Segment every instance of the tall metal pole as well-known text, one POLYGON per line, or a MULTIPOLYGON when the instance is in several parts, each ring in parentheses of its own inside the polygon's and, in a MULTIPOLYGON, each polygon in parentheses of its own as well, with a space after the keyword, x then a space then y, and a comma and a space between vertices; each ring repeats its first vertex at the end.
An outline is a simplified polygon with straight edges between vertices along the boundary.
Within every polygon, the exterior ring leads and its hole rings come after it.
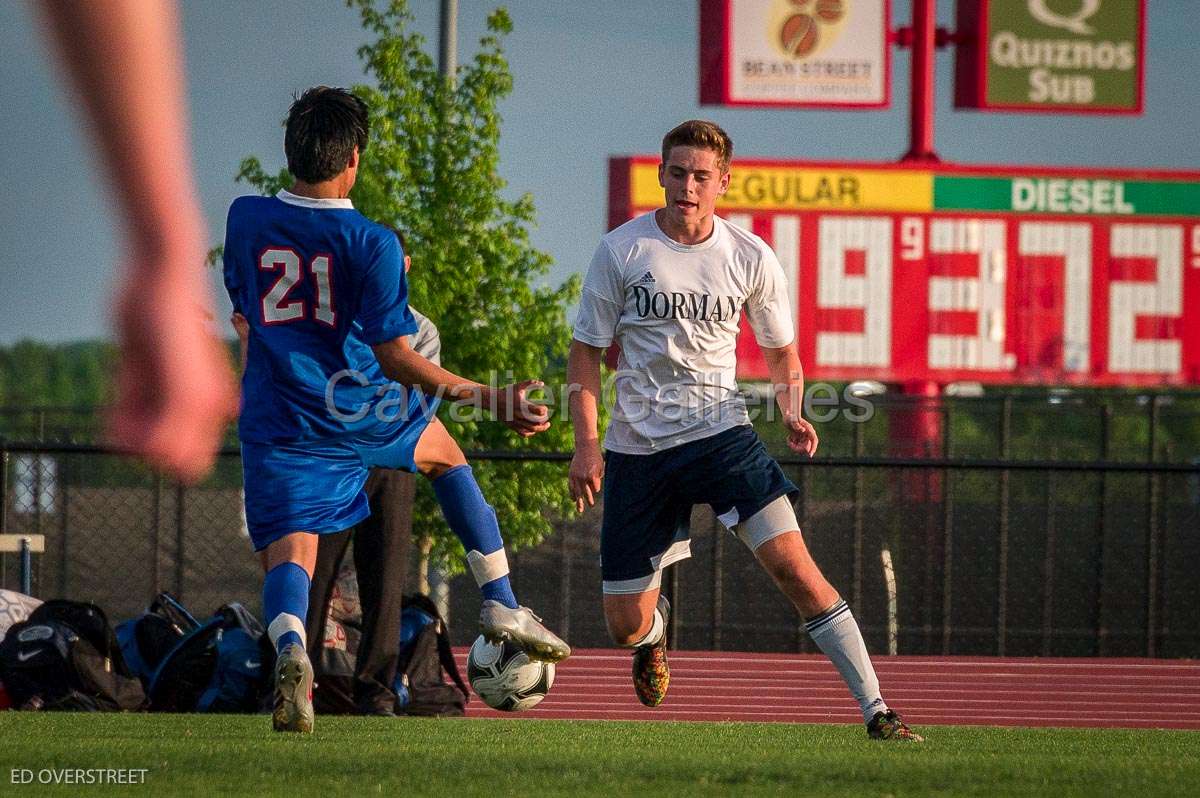
POLYGON ((936 38, 936 0, 913 0, 913 12, 911 32, 910 109, 910 148, 902 161, 938 162, 939 158, 934 151, 934 69, 936 38))
POLYGON ((457 66, 457 0, 441 0, 440 23, 439 72, 443 77, 454 79, 457 66))
MULTIPOLYGON (((439 73, 452 87, 455 82, 457 67, 457 0, 441 0, 440 8, 439 49, 439 73)), ((422 587, 427 588, 428 594, 444 620, 450 621, 450 592, 449 577, 442 568, 433 566, 426 550, 423 554, 425 572, 421 575, 422 587)), ((564 595, 564 605, 569 601, 569 596, 564 595)), ((570 622, 564 616, 564 625, 570 622)), ((564 581, 568 577, 564 573, 564 581)))

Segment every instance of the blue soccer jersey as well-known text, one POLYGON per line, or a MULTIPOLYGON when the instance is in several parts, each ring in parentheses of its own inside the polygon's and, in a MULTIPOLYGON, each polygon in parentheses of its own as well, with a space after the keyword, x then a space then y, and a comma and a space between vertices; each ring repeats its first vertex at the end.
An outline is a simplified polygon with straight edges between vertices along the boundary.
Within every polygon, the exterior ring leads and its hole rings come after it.
POLYGON ((228 216, 224 254, 224 281, 234 308, 246 317, 251 328, 238 432, 243 443, 294 443, 349 438, 368 438, 382 433, 387 421, 369 410, 378 404, 386 380, 370 346, 417 332, 418 326, 408 307, 403 255, 395 233, 356 212, 348 199, 310 199, 282 191, 275 197, 247 196, 234 200, 228 216))

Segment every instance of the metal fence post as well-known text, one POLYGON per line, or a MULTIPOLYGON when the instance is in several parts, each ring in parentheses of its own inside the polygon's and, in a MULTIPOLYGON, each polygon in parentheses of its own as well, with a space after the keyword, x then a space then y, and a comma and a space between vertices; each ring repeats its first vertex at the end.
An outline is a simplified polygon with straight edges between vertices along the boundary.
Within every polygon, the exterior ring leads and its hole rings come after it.
MULTIPOLYGON (((922 615, 924 639, 924 654, 933 653, 933 630, 934 556, 936 533, 933 507, 932 474, 930 469, 926 468, 921 482, 924 494, 923 499, 925 522, 925 556, 923 580, 923 611, 922 615)), ((928 456, 932 453, 927 441, 926 446, 928 456)))
MULTIPOLYGON (((853 497, 854 517, 852 563, 852 611, 859 616, 862 612, 863 586, 864 511, 864 475, 862 467, 856 467, 853 484, 853 497)), ((863 454, 863 424, 855 424, 853 430, 853 443, 855 457, 861 458, 863 454)))
MULTIPOLYGON (((1097 594, 1095 610, 1096 652, 1097 656, 1105 656, 1108 651, 1108 639, 1109 631, 1107 627, 1105 577, 1106 568, 1105 557, 1107 549, 1106 540, 1106 522, 1108 483, 1108 472, 1101 472, 1098 498, 1099 508, 1097 523, 1097 552, 1096 575, 1097 594)), ((1112 421, 1112 403, 1106 402, 1102 405, 1100 418, 1101 426, 1101 460, 1108 463, 1110 456, 1110 432, 1112 421)))
POLYGON ((681 626, 681 615, 678 608, 681 608, 681 602, 679 597, 680 591, 679 565, 670 568, 668 580, 669 588, 669 599, 672 610, 669 621, 669 647, 678 649, 679 630, 681 626))
POLYGON ((43 480, 43 454, 39 452, 32 455, 31 460, 33 471, 33 490, 32 509, 35 521, 34 528, 37 534, 44 534, 43 522, 42 501, 44 485, 43 480))
POLYGON ((176 538, 175 553, 176 557, 175 564, 175 596, 181 600, 184 596, 185 560, 186 555, 185 548, 185 488, 182 483, 176 483, 176 538))
POLYGON ((1054 597, 1054 576, 1056 555, 1055 492, 1055 472, 1051 471, 1047 474, 1046 487, 1047 491, 1045 515, 1046 539, 1043 566, 1042 648, 1042 656, 1050 656, 1052 648, 1054 597))
MULTIPOLYGON (((942 628, 942 654, 950 654, 952 632, 952 583, 953 561, 953 472, 947 469, 942 469, 943 535, 942 628)), ((947 406, 943 414, 943 457, 949 460, 951 443, 950 414, 947 406)))
POLYGON ((569 542, 565 530, 559 532, 561 561, 560 566, 560 585, 562 621, 561 622, 562 634, 564 638, 569 638, 570 634, 571 582, 572 559, 569 542))
MULTIPOLYGON (((69 500, 70 482, 70 465, 75 459, 69 455, 62 459, 62 472, 59 476, 59 494, 61 503, 60 522, 60 556, 58 576, 58 595, 65 598, 68 594, 69 568, 68 545, 70 534, 69 500)), ((45 560, 45 554, 43 554, 43 564, 45 560)))
POLYGON ((26 595, 33 595, 32 584, 32 564, 31 541, 29 537, 23 537, 20 542, 20 580, 21 592, 26 595))
MULTIPOLYGON (((1156 627, 1158 623, 1157 597, 1159 585, 1159 542, 1158 537, 1159 494, 1160 482, 1156 473, 1150 472, 1148 485, 1147 542, 1146 629, 1146 657, 1156 657, 1156 627)), ((1150 399, 1149 418, 1148 463, 1153 464, 1156 458, 1157 431, 1159 412, 1158 395, 1152 395, 1150 399)))
POLYGON ((156 596, 161 590, 160 562, 161 558, 161 511, 163 484, 163 479, 161 473, 156 471, 154 477, 154 483, 152 501, 153 523, 151 531, 153 556, 152 569, 152 578, 153 592, 156 596))
MULTIPOLYGON (((1158 548, 1159 560, 1164 565, 1160 576, 1156 595, 1158 624, 1150 631, 1155 641, 1155 649, 1157 656, 1171 656, 1164 651, 1169 640, 1169 624, 1171 603, 1170 578, 1170 570, 1168 564, 1172 562, 1170 548, 1171 536, 1168 531, 1172 529, 1170 515, 1172 505, 1170 501, 1160 499, 1155 526, 1157 537, 1159 541, 1158 548)), ((1162 496, 1163 488, 1159 477, 1158 482, 1158 496, 1162 496)), ((1171 484, 1169 480, 1168 490, 1171 484)))
MULTIPOLYGON (((808 467, 800 466, 798 470, 799 481, 798 517, 802 530, 807 522, 807 510, 810 505, 810 498, 811 480, 808 467)), ((797 638, 797 648, 800 653, 807 653, 809 649, 810 639, 806 631, 804 618, 797 614, 796 632, 797 638)))
MULTIPOLYGON (((997 656, 1004 656, 1006 651, 1008 571, 1009 525, 1010 495, 1010 473, 1008 469, 1002 469, 1000 476, 1000 491, 997 596, 997 656)), ((1005 396, 1002 402, 1000 424, 1000 459, 1006 461, 1011 458, 1011 424, 1012 396, 1005 396)))
POLYGON ((713 543, 712 618, 711 638, 713 650, 722 651, 723 597, 723 560, 724 538, 723 529, 719 521, 714 517, 711 528, 711 532, 714 537, 713 543))

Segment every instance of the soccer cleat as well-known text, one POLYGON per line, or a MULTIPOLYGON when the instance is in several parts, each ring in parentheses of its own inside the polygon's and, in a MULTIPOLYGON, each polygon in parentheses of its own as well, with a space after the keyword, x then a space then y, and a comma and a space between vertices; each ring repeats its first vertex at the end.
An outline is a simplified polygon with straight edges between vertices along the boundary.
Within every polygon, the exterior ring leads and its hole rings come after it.
POLYGON ((312 703, 313 669, 304 648, 297 644, 293 643, 286 646, 278 655, 275 668, 275 690, 272 720, 274 730, 311 733, 314 725, 314 712, 312 703))
POLYGON ((567 643, 543 626, 540 619, 528 607, 509 608, 494 600, 484 600, 481 607, 480 624, 481 634, 490 642, 497 643, 508 641, 523 649, 531 659, 549 662, 558 662, 570 656, 571 650, 567 643))
POLYGON ((670 612, 670 603, 664 595, 660 594, 658 598, 657 609, 663 618, 663 635, 657 643, 639 646, 633 650, 633 681, 636 695, 641 703, 648 707, 657 707, 665 698, 669 684, 670 675, 666 651, 667 623, 670 612))
POLYGON ((894 710, 889 709, 885 712, 877 712, 867 724, 868 735, 871 739, 884 740, 904 740, 914 742, 923 742, 924 738, 910 729, 894 710))

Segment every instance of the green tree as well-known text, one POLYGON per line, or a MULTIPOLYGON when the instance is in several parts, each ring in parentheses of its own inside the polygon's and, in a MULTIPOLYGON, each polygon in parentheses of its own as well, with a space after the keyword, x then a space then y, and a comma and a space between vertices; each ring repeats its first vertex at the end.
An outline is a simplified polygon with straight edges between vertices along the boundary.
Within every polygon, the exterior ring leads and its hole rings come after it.
MULTIPOLYGON (((372 39, 357 51, 374 86, 360 85, 353 89, 371 108, 371 136, 351 199, 365 216, 403 229, 414 264, 410 282, 410 301, 438 325, 443 345, 443 362, 450 370, 481 381, 541 378, 550 386, 563 384, 562 359, 571 339, 565 309, 578 298, 579 281, 577 276, 556 287, 539 285, 552 260, 530 244, 529 231, 535 220, 533 197, 503 198, 505 183, 499 175, 500 101, 512 91, 512 81, 501 40, 511 29, 510 17, 502 8, 491 12, 475 58, 458 68, 454 81, 442 77, 424 47, 423 37, 409 30, 413 19, 405 1, 349 0, 372 39)), ((528 462, 519 464, 474 463, 482 490, 496 509, 510 548, 536 545, 552 530, 551 522, 569 511, 565 464, 528 462)), ((501 425, 488 420, 459 421, 443 407, 441 417, 464 449, 565 451, 572 447, 569 426, 557 416, 550 430, 525 442, 501 425)), ((423 486, 415 508, 414 529, 432 548, 432 557, 452 569, 461 569, 462 548, 445 526, 430 490, 423 486)), ((272 175, 253 157, 243 161, 237 178, 268 194, 291 184, 287 171, 272 175)))
POLYGON ((22 340, 8 347, 0 347, 0 406, 9 408, 54 407, 88 408, 104 404, 111 392, 111 376, 115 361, 115 352, 112 345, 104 341, 88 341, 65 344, 49 344, 28 340, 22 340))

